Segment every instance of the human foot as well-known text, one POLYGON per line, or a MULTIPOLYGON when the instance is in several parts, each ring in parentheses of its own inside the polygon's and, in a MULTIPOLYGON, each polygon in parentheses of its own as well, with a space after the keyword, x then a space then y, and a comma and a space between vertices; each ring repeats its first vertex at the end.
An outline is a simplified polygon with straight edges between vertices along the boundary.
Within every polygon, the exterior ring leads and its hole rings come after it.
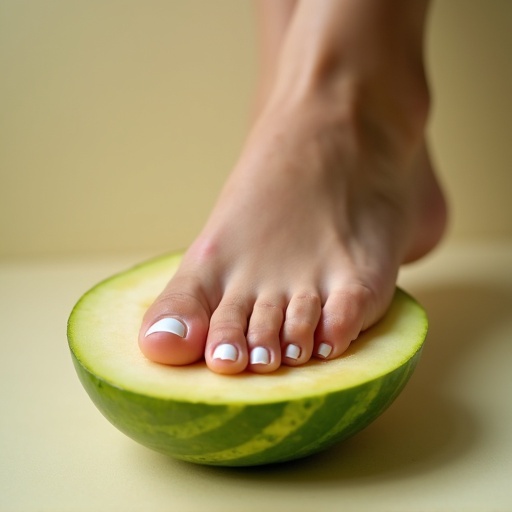
MULTIPOLYGON (((359 333, 379 320, 389 304, 400 264, 421 257, 437 243, 445 226, 445 203, 429 162, 423 138, 425 111, 423 97, 411 83, 409 68, 398 66, 396 73, 380 73, 367 66, 362 74, 333 73, 326 64, 334 59, 322 59, 323 67, 305 59, 310 68, 298 78, 295 69, 279 74, 273 92, 203 232, 187 252, 179 270, 145 316, 139 339, 140 348, 150 360, 173 365, 189 364, 204 358, 213 372, 235 374, 247 369, 260 373, 272 372, 282 364, 294 367, 305 363, 313 356, 329 359, 339 356, 359 333)), ((288 39, 288 56, 299 48, 301 58, 305 53, 291 35, 288 39)), ((286 62, 298 62, 293 54, 286 62)), ((320 44, 317 54, 325 53, 320 44)))
POLYGON ((304 364, 313 356, 328 359, 339 357, 360 332, 380 320, 391 300, 400 263, 418 258, 437 242, 443 227, 442 200, 423 148, 417 147, 415 154, 400 162, 383 153, 370 150, 375 144, 358 136, 346 120, 341 121, 323 106, 309 101, 285 110, 272 109, 258 123, 203 232, 185 255, 180 269, 145 316, 140 337, 140 348, 150 360, 171 365, 189 364, 204 358, 214 372, 230 374, 248 370, 259 373, 273 372, 282 364, 292 366, 304 364), (426 216, 435 211, 439 221, 432 223, 426 216))

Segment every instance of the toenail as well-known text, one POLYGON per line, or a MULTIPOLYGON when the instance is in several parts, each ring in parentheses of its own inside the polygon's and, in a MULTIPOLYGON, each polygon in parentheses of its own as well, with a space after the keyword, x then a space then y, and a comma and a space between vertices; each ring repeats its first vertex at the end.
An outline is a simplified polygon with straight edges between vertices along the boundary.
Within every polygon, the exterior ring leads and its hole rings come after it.
POLYGON ((163 318, 154 323, 147 331, 145 334, 146 337, 152 333, 161 332, 166 332, 174 334, 184 339, 186 332, 186 327, 184 323, 180 321, 175 318, 167 317, 168 318, 163 318))
POLYGON ((321 343, 318 348, 317 353, 317 355, 321 357, 326 358, 331 354, 332 350, 332 346, 328 344, 324 343, 321 343))
POLYGON ((236 361, 238 356, 238 352, 236 347, 230 344, 222 344, 217 346, 213 353, 213 359, 236 361))
POLYGON ((286 349, 285 354, 286 357, 292 359, 296 360, 300 357, 301 351, 300 347, 294 344, 289 344, 286 349))
POLYGON ((264 364, 266 365, 270 363, 270 356, 269 352, 266 348, 262 347, 255 347, 250 354, 250 364, 264 364))

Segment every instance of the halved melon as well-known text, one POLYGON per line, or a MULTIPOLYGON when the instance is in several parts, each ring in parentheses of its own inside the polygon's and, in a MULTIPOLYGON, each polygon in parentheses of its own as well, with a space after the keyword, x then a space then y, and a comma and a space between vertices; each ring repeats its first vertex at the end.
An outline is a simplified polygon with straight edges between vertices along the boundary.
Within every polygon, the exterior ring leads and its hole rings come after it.
POLYGON ((243 374, 234 376, 216 375, 202 363, 183 367, 171 367, 150 362, 140 353, 137 342, 138 330, 145 310, 160 292, 179 264, 180 254, 174 254, 155 259, 117 275, 99 284, 83 296, 72 311, 68 324, 68 337, 72 356, 79 378, 96 406, 117 428, 143 445, 183 460, 204 464, 234 466, 255 465, 295 459, 316 452, 361 430, 386 409, 400 392, 414 370, 427 332, 427 319, 424 309, 412 298, 398 288, 386 316, 376 325, 359 336, 343 356, 333 361, 313 361, 300 368, 282 368, 270 375, 243 374))

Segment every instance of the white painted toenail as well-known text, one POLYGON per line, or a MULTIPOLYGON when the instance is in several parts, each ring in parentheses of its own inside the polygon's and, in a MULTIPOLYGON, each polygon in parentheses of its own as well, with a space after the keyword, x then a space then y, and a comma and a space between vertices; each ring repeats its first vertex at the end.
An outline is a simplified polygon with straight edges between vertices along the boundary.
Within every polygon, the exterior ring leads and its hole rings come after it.
POLYGON ((286 357, 292 359, 296 360, 300 357, 301 351, 300 347, 294 344, 289 344, 286 349, 285 354, 286 357))
POLYGON ((236 361, 238 356, 238 352, 236 347, 230 344, 222 344, 217 346, 213 353, 213 359, 236 361))
POLYGON ((269 352, 266 348, 262 347, 255 347, 250 354, 250 364, 262 364, 266 365, 270 363, 270 356, 269 352))
POLYGON ((186 332, 186 325, 177 319, 168 317, 169 318, 163 318, 159 320, 150 327, 145 334, 146 337, 152 333, 161 332, 166 332, 174 334, 184 339, 186 332))
POLYGON ((317 353, 320 357, 326 358, 331 354, 332 350, 333 350, 331 346, 325 343, 321 343, 318 348, 317 353))

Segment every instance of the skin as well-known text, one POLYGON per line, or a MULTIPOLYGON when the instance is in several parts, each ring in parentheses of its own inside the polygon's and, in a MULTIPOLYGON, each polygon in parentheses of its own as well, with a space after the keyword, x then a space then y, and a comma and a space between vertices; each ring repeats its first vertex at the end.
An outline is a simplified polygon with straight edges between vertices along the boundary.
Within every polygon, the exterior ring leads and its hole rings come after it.
POLYGON ((429 95, 423 60, 423 43, 427 6, 426 0, 263 0, 258 4, 261 33, 261 80, 257 97, 257 115, 240 156, 204 228, 185 255, 181 267, 145 315, 139 337, 140 349, 149 360, 170 365, 187 365, 204 358, 211 371, 230 375, 246 371, 269 374, 282 366, 300 366, 314 357, 339 358, 360 332, 372 326, 385 314, 393 295, 399 267, 428 253, 439 242, 446 224, 446 204, 429 158, 424 133, 429 110, 429 95), (180 319, 186 327, 184 337, 166 332, 146 333, 151 325, 165 317, 180 319), (216 347, 231 344, 237 354, 234 360, 214 358, 216 347), (250 355, 256 346, 265 348, 270 359, 267 364, 251 362, 250 355), (299 347, 298 358, 286 357, 289 344, 299 347))

